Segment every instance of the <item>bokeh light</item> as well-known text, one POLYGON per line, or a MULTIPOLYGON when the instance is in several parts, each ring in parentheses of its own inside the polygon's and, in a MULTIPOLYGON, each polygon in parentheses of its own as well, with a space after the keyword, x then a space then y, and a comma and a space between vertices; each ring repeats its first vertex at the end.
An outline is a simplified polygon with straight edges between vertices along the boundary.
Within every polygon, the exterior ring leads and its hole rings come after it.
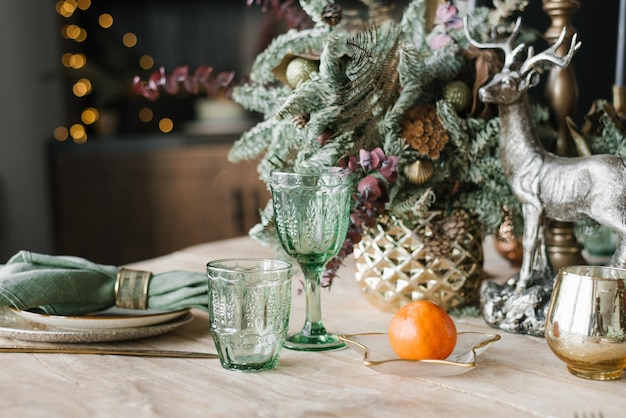
POLYGON ((84 28, 80 28, 80 32, 76 38, 74 40, 77 42, 83 42, 86 40, 87 36, 87 32, 84 28))
POLYGON ((149 55, 144 55, 140 57, 139 62, 140 67, 145 70, 151 69, 154 65, 154 59, 149 55))
POLYGON ((69 135, 68 129, 67 128, 63 126, 58 126, 60 127, 55 128, 53 132, 54 139, 58 141, 64 141, 68 139, 69 135))
POLYGON ((145 123, 150 122, 153 118, 154 117, 153 112, 150 108, 145 107, 141 109, 140 110, 138 115, 140 120, 145 123))
POLYGON ((81 10, 87 10, 91 5, 91 0, 78 0, 77 3, 77 7, 81 10))
POLYGON ((73 93, 78 97, 82 97, 92 92, 92 87, 91 83, 88 79, 84 78, 82 78, 76 82, 73 87, 73 93))
POLYGON ((96 122, 99 118, 99 111, 96 109, 92 107, 87 107, 89 108, 84 109, 82 113, 81 114, 81 119, 84 124, 89 125, 90 125, 96 122))
POLYGON ((81 53, 75 54, 68 53, 63 55, 62 60, 63 60, 67 59, 68 65, 68 66, 72 68, 77 69, 83 68, 86 64, 87 60, 85 55, 81 53))
POLYGON ((168 133, 172 131, 174 126, 173 121, 169 118, 162 118, 159 122, 159 127, 160 131, 164 133, 168 133))
POLYGON ((100 26, 105 29, 110 28, 113 24, 113 18, 110 14, 106 13, 100 15, 98 21, 100 26))
POLYGON ((71 126, 69 131, 74 143, 80 144, 85 143, 87 140, 87 135, 84 126, 80 124, 75 124, 71 126))
POLYGON ((68 39, 76 39, 80 36, 81 32, 81 28, 77 25, 73 24, 69 24, 71 25, 67 25, 63 26, 62 31, 63 36, 68 39))
POLYGON ((56 3, 55 8, 58 14, 66 18, 68 18, 72 16, 77 6, 76 1, 68 0, 61 0, 56 3))
POLYGON ((137 37, 135 34, 131 33, 125 33, 122 38, 122 42, 126 47, 130 48, 134 47, 137 43, 137 37))

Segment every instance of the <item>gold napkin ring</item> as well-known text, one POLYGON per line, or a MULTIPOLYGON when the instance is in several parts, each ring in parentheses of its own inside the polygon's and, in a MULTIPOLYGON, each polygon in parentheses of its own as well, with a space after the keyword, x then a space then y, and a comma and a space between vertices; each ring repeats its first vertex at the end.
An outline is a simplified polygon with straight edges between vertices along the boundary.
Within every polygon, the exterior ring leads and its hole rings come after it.
POLYGON ((147 309, 147 296, 148 286, 152 273, 147 271, 135 270, 121 268, 118 273, 115 285, 115 306, 128 309, 138 309, 143 310, 147 309))

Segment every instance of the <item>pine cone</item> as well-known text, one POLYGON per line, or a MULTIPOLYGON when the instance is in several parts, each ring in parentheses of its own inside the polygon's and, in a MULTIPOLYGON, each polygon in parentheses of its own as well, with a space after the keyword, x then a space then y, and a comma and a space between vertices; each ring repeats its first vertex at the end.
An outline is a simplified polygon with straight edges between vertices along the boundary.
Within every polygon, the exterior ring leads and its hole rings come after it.
POLYGON ((451 242, 456 242, 463 239, 467 232, 469 217, 465 212, 458 211, 444 219, 441 224, 442 233, 449 238, 451 242))
POLYGON ((292 118, 292 122, 296 128, 300 128, 300 129, 304 128, 307 124, 309 120, 309 116, 307 115, 297 115, 292 118))
POLYGON ((323 7, 322 14, 322 20, 328 25, 332 27, 336 26, 342 20, 343 14, 341 6, 333 3, 330 3, 323 7))
POLYGON ((437 258, 442 257, 448 257, 452 247, 456 243, 463 240, 467 233, 470 217, 465 211, 456 211, 451 215, 444 218, 435 225, 430 236, 425 237, 424 242, 433 256, 437 258))
POLYGON ((442 151, 449 140, 449 136, 447 132, 443 127, 437 115, 436 107, 431 105, 418 105, 410 109, 403 123, 403 129, 400 135, 405 138, 409 146, 418 151, 421 155, 430 157, 432 159, 438 159, 442 151))
POLYGON ((438 258, 447 256, 450 251, 452 244, 451 240, 446 235, 440 234, 436 234, 425 240, 426 246, 433 257, 438 258))

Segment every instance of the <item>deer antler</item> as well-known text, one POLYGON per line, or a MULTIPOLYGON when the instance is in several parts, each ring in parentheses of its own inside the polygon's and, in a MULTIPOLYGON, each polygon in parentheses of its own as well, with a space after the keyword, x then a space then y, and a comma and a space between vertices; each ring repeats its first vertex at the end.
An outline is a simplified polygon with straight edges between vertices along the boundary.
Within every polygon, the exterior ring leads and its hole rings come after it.
POLYGON ((500 49, 505 53, 504 69, 509 69, 517 56, 524 47, 523 43, 517 46, 518 47, 513 48, 513 42, 516 36, 518 35, 521 24, 521 17, 517 19, 511 35, 503 42, 485 43, 481 43, 473 39, 469 32, 468 17, 467 14, 464 18, 464 28, 465 34, 469 42, 478 49, 500 49))
POLYGON ((569 49, 566 55, 561 57, 557 55, 557 51, 565 39, 567 29, 564 26, 557 41, 548 49, 537 55, 533 56, 533 49, 529 47, 528 56, 522 65, 520 71, 524 75, 536 67, 548 68, 552 65, 556 65, 562 68, 566 67, 570 62, 574 54, 580 47, 581 43, 577 41, 577 33, 574 33, 569 49), (543 64, 541 63, 547 63, 547 65, 543 64))

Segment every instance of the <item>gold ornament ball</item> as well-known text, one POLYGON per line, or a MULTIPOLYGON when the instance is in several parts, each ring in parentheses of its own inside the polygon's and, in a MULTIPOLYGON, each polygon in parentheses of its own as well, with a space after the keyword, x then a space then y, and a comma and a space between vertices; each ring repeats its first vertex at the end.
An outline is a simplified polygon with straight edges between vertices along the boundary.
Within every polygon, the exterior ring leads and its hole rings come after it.
POLYGON ((451 103, 454 109, 458 112, 465 110, 470 105, 471 101, 471 92, 469 87, 463 82, 458 80, 452 82, 445 86, 444 91, 444 99, 451 103))
POLYGON ((290 87, 295 88, 302 82, 309 80, 312 73, 318 71, 318 66, 316 62, 305 58, 295 57, 288 64, 286 68, 285 76, 288 83, 290 87))

